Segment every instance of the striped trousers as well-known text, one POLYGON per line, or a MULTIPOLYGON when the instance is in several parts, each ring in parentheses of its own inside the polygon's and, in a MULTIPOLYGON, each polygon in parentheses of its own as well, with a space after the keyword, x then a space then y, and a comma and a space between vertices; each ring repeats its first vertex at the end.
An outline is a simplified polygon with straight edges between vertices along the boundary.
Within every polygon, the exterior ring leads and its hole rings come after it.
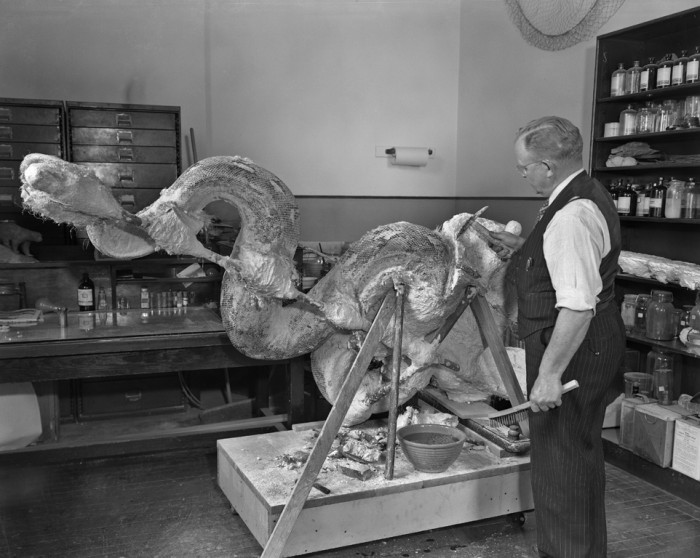
MULTIPOLYGON (((593 318, 587 335, 561 379, 562 383, 575 379, 581 387, 562 396, 562 406, 546 412, 529 413, 531 448, 532 485, 536 516, 538 549, 541 557, 566 558, 605 558, 607 550, 607 535, 604 498, 605 488, 605 466, 601 435, 605 409, 610 400, 609 391, 612 383, 622 372, 625 343, 624 326, 615 304, 610 304, 593 318)), ((532 389, 546 345, 539 331, 525 339, 528 394, 532 389)))

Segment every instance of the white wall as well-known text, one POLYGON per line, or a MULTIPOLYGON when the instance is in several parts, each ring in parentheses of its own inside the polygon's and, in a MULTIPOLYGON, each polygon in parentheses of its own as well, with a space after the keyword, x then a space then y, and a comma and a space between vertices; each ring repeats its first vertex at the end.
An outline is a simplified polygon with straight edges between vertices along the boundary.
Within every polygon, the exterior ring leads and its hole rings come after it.
POLYGON ((45 0, 0 0, 0 72, 3 82, 0 96, 9 97, 173 105, 182 106, 183 130, 195 129, 199 157, 222 154, 245 154, 280 176, 297 195, 454 196, 456 177, 456 125, 459 60, 459 0, 451 0, 45 0), (375 145, 431 146, 438 155, 424 168, 391 167, 387 158, 375 158, 375 145))
MULTIPOLYGON (((512 146, 516 130, 525 123, 540 116, 555 115, 566 117, 580 127, 584 140, 584 163, 588 163, 596 41, 595 37, 561 51, 545 51, 529 45, 509 18, 504 2, 500 0, 463 0, 461 15, 460 78, 458 143, 457 196, 533 196, 533 191, 516 171, 512 146)), ((698 6, 697 0, 627 0, 605 25, 598 31, 599 35, 698 6)))

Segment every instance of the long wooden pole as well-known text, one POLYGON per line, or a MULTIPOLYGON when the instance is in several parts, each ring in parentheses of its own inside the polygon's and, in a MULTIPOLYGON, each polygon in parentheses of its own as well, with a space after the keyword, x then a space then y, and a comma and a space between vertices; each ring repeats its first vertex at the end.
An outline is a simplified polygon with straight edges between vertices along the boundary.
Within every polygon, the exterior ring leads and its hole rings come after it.
POLYGON ((279 558, 286 542, 303 507, 309 493, 326 458, 376 350, 380 343, 392 315, 394 293, 388 292, 384 299, 361 347, 341 387, 337 397, 312 450, 301 474, 265 546, 261 558, 279 558))
POLYGON ((391 388, 389 399, 389 415, 387 441, 387 457, 385 468, 384 477, 388 480, 392 480, 394 472, 395 451, 399 398, 400 373, 402 358, 402 347, 405 289, 405 285, 401 283, 395 285, 396 293, 396 300, 394 326, 394 335, 392 365, 391 388))

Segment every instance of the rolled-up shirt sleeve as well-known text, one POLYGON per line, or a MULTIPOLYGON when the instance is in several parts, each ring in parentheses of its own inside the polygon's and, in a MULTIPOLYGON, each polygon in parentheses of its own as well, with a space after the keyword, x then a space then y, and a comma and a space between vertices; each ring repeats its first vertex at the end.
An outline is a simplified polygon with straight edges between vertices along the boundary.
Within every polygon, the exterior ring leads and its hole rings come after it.
POLYGON ((590 200, 579 199, 569 203, 556 213, 545 232, 543 240, 543 248, 546 262, 556 294, 556 308, 566 308, 577 311, 595 310, 602 287, 602 279, 600 275, 600 266, 602 259, 610 250, 609 232, 604 217, 596 205, 590 200))

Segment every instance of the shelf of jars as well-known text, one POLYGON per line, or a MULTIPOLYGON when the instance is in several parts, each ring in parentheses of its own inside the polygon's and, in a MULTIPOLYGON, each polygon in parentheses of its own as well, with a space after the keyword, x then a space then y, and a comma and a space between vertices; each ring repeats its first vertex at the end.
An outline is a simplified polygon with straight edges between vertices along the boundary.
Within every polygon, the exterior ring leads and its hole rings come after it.
POLYGON ((626 273, 618 273, 616 277, 617 279, 640 284, 647 285, 657 288, 668 288, 683 289, 687 291, 694 292, 694 290, 683 286, 678 283, 666 283, 653 279, 641 277, 626 273))
POLYGON ((627 340, 635 342, 646 346, 657 347, 663 351, 693 358, 700 359, 700 346, 696 347, 688 347, 676 338, 670 341, 663 341, 651 339, 642 334, 631 332, 627 332, 627 340))
POLYGON ((633 222, 654 223, 666 225, 675 224, 694 226, 700 225, 700 219, 696 218, 670 218, 660 217, 638 216, 628 216, 620 215, 619 217, 621 222, 633 222))
POLYGON ((600 98, 596 101, 599 103, 622 103, 626 102, 633 103, 643 103, 647 101, 664 99, 669 97, 682 98, 689 95, 700 94, 700 82, 694 82, 679 85, 666 87, 659 89, 655 89, 638 92, 600 98))
MULTIPOLYGON (((700 127, 694 127, 692 128, 678 128, 670 130, 651 132, 647 132, 623 135, 609 136, 600 136, 595 138, 595 142, 625 143, 623 142, 647 140, 675 138, 677 137, 687 139, 688 136, 692 136, 696 134, 700 135, 700 127)), ((700 164, 700 160, 693 164, 700 164)))

